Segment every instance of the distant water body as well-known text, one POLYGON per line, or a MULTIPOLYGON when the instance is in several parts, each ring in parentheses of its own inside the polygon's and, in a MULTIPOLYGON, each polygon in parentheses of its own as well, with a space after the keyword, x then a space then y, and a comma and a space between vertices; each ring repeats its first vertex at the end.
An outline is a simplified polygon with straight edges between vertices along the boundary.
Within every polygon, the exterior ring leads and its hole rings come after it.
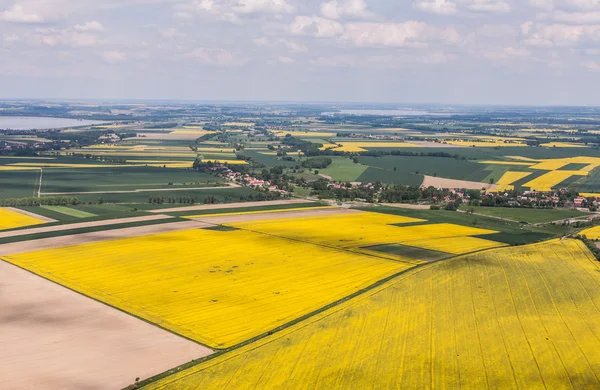
POLYGON ((4 116, 0 116, 0 130, 8 129, 15 130, 27 130, 48 129, 87 126, 106 123, 102 121, 97 121, 83 120, 59 118, 37 117, 26 117, 4 116))
POLYGON ((419 116, 434 115, 438 116, 447 114, 432 113, 422 110, 406 110, 388 110, 366 109, 343 109, 338 112, 325 112, 321 115, 333 115, 337 114, 352 115, 387 116, 419 116))

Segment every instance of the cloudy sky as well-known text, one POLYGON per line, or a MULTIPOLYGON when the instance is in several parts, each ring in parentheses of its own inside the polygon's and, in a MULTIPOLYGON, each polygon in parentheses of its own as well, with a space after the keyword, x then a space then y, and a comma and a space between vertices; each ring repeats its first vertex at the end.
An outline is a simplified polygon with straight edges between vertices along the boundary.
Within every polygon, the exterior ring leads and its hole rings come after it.
POLYGON ((600 0, 0 0, 0 98, 126 98, 224 100, 330 101, 441 103, 600 105, 600 0))

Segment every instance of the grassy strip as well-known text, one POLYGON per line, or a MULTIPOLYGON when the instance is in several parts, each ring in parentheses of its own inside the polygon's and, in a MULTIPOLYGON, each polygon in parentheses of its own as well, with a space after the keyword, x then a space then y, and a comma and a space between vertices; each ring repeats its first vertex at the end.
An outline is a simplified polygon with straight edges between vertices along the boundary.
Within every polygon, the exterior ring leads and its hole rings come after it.
POLYGON ((90 227, 88 228, 74 229, 51 232, 40 233, 27 235, 3 238, 0 239, 0 245, 9 243, 22 242, 41 239, 73 235, 77 234, 90 233, 112 230, 134 227, 146 226, 185 221, 189 222, 189 220, 178 218, 170 218, 172 219, 167 219, 147 221, 142 221, 110 225, 90 227))
POLYGON ((80 219, 85 218, 92 218, 98 215, 94 214, 68 207, 62 206, 41 206, 41 208, 63 214, 80 219))

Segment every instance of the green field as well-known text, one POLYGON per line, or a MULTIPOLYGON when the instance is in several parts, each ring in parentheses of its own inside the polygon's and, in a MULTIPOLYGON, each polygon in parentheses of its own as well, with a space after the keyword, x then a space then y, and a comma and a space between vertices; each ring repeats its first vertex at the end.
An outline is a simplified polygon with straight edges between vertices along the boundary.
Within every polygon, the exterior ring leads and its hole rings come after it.
POLYGON ((61 206, 41 206, 41 208, 45 209, 76 218, 88 218, 95 217, 98 215, 84 211, 69 207, 61 206))
POLYGON ((406 258, 423 261, 436 261, 455 256, 448 253, 442 252, 404 245, 396 244, 387 244, 385 245, 381 245, 364 248, 372 251, 395 255, 406 258))
POLYGON ((343 157, 331 157, 333 162, 330 166, 324 169, 318 169, 319 173, 329 176, 335 181, 352 182, 356 181, 365 171, 368 167, 364 165, 354 163, 351 159, 343 157))
POLYGON ((533 224, 540 223, 544 223, 562 220, 572 218, 589 216, 589 213, 581 212, 576 210, 558 209, 534 209, 520 208, 498 207, 478 207, 462 206, 460 210, 468 210, 473 209, 476 214, 481 214, 489 216, 504 218, 519 222, 525 222, 533 224))

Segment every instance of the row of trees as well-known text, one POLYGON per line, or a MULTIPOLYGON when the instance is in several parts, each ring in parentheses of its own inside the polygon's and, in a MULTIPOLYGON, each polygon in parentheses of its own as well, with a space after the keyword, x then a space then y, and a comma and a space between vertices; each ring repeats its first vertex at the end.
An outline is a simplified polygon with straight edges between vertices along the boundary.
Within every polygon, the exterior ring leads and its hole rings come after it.
POLYGON ((0 199, 0 206, 6 207, 29 206, 37 206, 46 205, 55 206, 76 205, 81 204, 80 200, 76 197, 64 196, 55 196, 51 197, 46 197, 36 198, 32 197, 24 198, 12 198, 0 199))

